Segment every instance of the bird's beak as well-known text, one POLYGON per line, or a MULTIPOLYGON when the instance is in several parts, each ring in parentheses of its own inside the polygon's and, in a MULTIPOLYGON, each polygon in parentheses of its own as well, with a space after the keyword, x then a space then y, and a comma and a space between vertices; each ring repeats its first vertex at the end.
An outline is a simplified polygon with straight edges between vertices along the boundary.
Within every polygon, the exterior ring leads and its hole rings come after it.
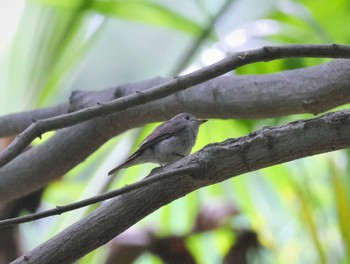
POLYGON ((203 119, 197 119, 197 121, 198 121, 200 125, 208 121, 209 120, 203 119))

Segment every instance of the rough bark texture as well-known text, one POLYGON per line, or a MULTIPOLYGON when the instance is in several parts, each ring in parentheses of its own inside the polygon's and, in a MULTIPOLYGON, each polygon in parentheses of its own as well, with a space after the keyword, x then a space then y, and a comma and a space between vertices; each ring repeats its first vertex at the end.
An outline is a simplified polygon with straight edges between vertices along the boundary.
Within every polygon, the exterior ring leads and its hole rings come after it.
POLYGON ((0 136, 2 137, 17 134, 21 132, 31 124, 33 120, 49 118, 49 117, 58 116, 67 113, 69 105, 68 103, 64 103, 53 107, 31 110, 33 111, 28 111, 12 114, 7 115, 0 118, 0 136))
MULTIPOLYGON (((336 60, 319 66, 267 75, 235 76, 222 76, 162 99, 102 118, 97 118, 72 127, 60 130, 49 140, 43 144, 27 151, 5 166, 0 169, 0 201, 7 201, 24 195, 40 188, 52 180, 66 173, 75 166, 84 160, 110 138, 132 128, 151 122, 165 120, 179 112, 190 112, 201 118, 263 118, 281 116, 300 113, 319 113, 340 105, 350 102, 350 60, 336 60)), ((167 80, 160 78, 150 80, 132 84, 128 84, 95 92, 77 92, 73 94, 70 103, 70 112, 118 97, 149 88, 167 80)))
POLYGON ((350 147, 350 110, 328 114, 314 119, 297 121, 280 127, 267 127, 239 139, 229 139, 221 143, 211 144, 199 151, 174 163, 162 168, 157 172, 172 171, 182 168, 189 168, 190 172, 184 175, 174 175, 147 186, 137 191, 133 191, 116 198, 103 205, 88 216, 69 227, 37 248, 29 252, 12 263, 71 263, 94 249, 102 245, 160 207, 199 188, 222 181, 246 172, 304 157, 339 149, 350 147))

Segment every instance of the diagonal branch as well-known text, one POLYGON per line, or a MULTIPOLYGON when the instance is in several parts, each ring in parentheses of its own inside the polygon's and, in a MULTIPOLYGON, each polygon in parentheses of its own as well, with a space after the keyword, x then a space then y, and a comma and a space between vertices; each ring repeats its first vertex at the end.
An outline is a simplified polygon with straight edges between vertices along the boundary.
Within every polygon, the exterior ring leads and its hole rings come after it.
POLYGON ((131 185, 127 185, 119 189, 118 189, 80 201, 63 206, 56 206, 56 208, 37 213, 27 215, 9 219, 0 220, 0 229, 18 224, 29 222, 51 216, 58 215, 97 203, 122 195, 159 181, 166 177, 170 177, 182 174, 191 172, 189 169, 185 168, 172 171, 168 171, 154 175, 151 177, 147 177, 142 180, 131 185))
POLYGON ((13 262, 14 263, 68 263, 73 262, 83 256, 107 242, 146 216, 163 206, 197 189, 226 180, 234 176, 266 167, 304 157, 350 147, 350 110, 331 113, 314 119, 302 120, 278 127, 267 127, 238 139, 230 139, 221 143, 211 144, 199 151, 170 165, 160 169, 160 172, 173 171, 183 168, 189 169, 190 173, 182 173, 173 177, 168 177, 118 197, 103 205, 86 217, 72 225, 57 235, 13 262))
MULTIPOLYGON (((0 201, 8 201, 36 190, 56 178, 66 173, 72 168, 83 161, 92 153, 109 139, 131 128, 140 126, 150 122, 163 121, 181 111, 190 112, 201 118, 240 119, 254 119, 274 117, 303 113, 320 113, 350 102, 350 60, 342 59, 328 62, 317 66, 263 75, 247 75, 241 76, 225 75, 200 84, 162 99, 112 115, 107 118, 99 118, 68 128, 59 130, 53 137, 36 147, 32 148, 21 155, 7 165, 0 169, 0 201)), ((110 99, 115 93, 120 97, 130 94, 136 91, 144 90, 164 82, 163 78, 152 79, 123 85, 98 91, 86 92, 74 92, 70 99, 69 111, 75 111, 110 99)))
POLYGON ((158 85, 140 93, 136 92, 133 94, 94 106, 71 113, 56 117, 35 121, 11 143, 0 155, 0 167, 2 167, 13 159, 31 143, 36 137, 40 137, 44 133, 53 130, 71 126, 94 118, 104 116, 121 111, 165 97, 177 92, 219 76, 237 68, 252 63, 262 61, 269 61, 284 58, 307 57, 347 58, 350 58, 350 46, 338 45, 290 45, 271 47, 266 47, 249 51, 236 53, 216 63, 189 74, 177 77, 163 84, 158 85))

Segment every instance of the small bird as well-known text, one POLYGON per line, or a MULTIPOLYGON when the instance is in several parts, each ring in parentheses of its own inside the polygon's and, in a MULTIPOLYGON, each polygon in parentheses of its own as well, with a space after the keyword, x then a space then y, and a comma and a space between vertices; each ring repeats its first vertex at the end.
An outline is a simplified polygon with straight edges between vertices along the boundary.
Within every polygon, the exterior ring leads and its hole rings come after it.
POLYGON ((155 128, 141 143, 137 151, 130 156, 121 164, 109 172, 108 175, 111 175, 123 168, 127 168, 135 165, 149 162, 164 165, 174 162, 188 155, 196 142, 199 126, 207 121, 198 119, 193 115, 188 113, 181 113, 155 128))

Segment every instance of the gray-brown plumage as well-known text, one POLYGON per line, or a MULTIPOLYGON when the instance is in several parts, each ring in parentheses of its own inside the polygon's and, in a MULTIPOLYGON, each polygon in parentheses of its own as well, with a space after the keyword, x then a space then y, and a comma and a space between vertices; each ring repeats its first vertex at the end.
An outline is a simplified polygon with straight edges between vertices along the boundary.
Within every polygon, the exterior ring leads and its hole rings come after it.
POLYGON ((176 161, 183 157, 188 155, 195 143, 197 137, 199 126, 208 120, 199 120, 194 115, 187 113, 181 113, 159 126, 149 135, 144 139, 135 153, 134 153, 121 164, 109 172, 108 175, 114 174, 114 173, 123 168, 127 168, 131 166, 147 162, 156 163, 161 165, 165 165, 176 161))

